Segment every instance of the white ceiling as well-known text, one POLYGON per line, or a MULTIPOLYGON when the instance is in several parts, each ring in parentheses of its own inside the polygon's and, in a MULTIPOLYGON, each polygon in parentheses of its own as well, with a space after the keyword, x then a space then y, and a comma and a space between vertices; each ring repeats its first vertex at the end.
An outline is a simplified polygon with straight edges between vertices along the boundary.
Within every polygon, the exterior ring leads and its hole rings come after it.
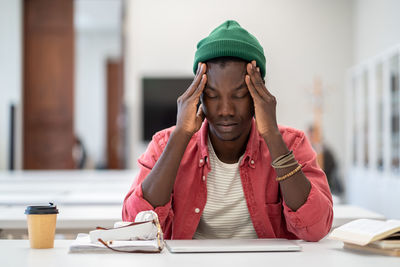
POLYGON ((122 0, 75 0, 75 14, 74 18, 75 28, 78 31, 121 31, 122 13, 122 0))

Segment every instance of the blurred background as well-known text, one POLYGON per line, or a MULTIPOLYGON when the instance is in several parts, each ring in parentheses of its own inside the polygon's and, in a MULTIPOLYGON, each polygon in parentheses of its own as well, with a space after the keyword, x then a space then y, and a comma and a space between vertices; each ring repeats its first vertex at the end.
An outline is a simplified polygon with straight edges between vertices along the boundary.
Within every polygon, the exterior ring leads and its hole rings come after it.
POLYGON ((23 205, 54 199, 65 205, 71 205, 62 194, 66 189, 48 197, 36 198, 45 187, 33 190, 38 183, 51 184, 56 180, 70 187, 67 191, 75 193, 81 189, 81 195, 75 197, 83 205, 90 204, 109 205, 112 201, 93 201, 120 181, 114 192, 118 192, 115 203, 120 204, 136 173, 136 160, 144 151, 152 135, 157 131, 175 124, 176 114, 176 98, 184 92, 193 79, 192 66, 197 43, 225 20, 233 19, 258 38, 266 53, 266 85, 278 101, 277 110, 278 123, 303 130, 309 137, 318 155, 319 163, 326 172, 336 203, 357 205, 390 218, 400 218, 400 208, 393 203, 400 203, 400 136, 399 132, 400 108, 399 80, 400 50, 400 1, 392 0, 280 0, 218 0, 189 1, 179 0, 0 0, 0 178, 3 186, 0 190, 0 205, 23 205), (80 181, 100 181, 104 184, 102 189, 91 191, 92 197, 87 194, 90 188, 76 186, 80 181))

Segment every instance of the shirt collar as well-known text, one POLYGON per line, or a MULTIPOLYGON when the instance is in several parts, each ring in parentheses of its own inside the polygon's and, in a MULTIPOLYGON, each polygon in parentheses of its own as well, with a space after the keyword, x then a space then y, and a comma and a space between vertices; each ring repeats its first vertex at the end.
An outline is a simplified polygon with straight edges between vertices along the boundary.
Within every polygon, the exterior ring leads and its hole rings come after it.
MULTIPOLYGON (((243 158, 240 164, 241 167, 247 160, 249 167, 254 168, 256 162, 258 157, 258 150, 260 139, 262 139, 258 132, 254 118, 253 117, 252 122, 251 129, 249 138, 243 158)), ((208 142, 208 130, 209 128, 208 121, 205 119, 201 127, 197 136, 197 143, 200 148, 200 154, 199 167, 202 167, 205 163, 210 168, 209 162, 208 157, 209 159, 209 153, 207 144, 208 142)))

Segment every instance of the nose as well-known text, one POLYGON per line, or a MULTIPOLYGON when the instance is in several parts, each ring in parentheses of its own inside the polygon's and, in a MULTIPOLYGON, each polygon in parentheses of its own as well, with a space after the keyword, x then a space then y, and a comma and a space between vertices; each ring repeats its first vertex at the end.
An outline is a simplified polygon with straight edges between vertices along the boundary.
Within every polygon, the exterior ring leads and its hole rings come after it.
POLYGON ((221 116, 234 116, 235 114, 235 107, 233 102, 227 98, 221 98, 221 99, 218 104, 218 114, 221 116))

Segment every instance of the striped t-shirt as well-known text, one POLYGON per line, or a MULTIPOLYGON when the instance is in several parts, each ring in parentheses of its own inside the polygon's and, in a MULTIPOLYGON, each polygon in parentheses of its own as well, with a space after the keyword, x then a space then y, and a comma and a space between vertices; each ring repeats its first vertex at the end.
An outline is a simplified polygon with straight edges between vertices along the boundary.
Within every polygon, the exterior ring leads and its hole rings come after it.
POLYGON ((193 239, 209 239, 232 238, 257 238, 248 210, 243 191, 239 170, 239 164, 243 156, 239 160, 239 162, 232 164, 226 164, 219 160, 211 144, 210 138, 208 138, 208 145, 211 170, 208 174, 207 181, 207 201, 198 226, 193 239))

